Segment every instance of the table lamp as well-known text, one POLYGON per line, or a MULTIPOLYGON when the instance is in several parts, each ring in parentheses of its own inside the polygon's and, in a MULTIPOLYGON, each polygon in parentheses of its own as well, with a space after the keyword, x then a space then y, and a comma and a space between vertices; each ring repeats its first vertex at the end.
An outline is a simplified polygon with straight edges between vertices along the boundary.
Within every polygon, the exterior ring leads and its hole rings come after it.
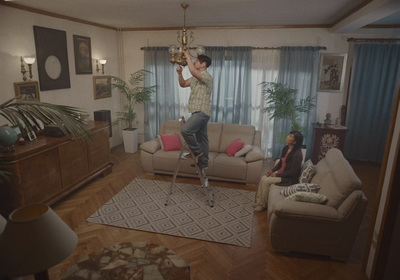
POLYGON ((22 207, 11 213, 3 231, 0 235, 0 277, 15 277, 34 274, 36 280, 43 279, 49 279, 47 269, 62 261, 72 253, 76 247, 78 240, 76 233, 69 228, 49 206, 40 204, 35 204, 22 207))

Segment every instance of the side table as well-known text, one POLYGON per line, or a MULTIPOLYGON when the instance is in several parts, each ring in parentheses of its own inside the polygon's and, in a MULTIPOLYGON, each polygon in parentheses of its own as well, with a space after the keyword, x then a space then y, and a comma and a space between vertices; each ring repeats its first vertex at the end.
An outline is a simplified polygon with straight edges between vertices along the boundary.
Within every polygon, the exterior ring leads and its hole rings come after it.
POLYGON ((349 128, 339 125, 334 125, 314 124, 314 140, 312 154, 311 159, 314 165, 317 164, 320 160, 324 158, 328 150, 332 148, 336 148, 343 151, 345 140, 346 134, 349 128))
POLYGON ((147 280, 190 280, 190 266, 182 258, 173 251, 162 246, 143 242, 134 242, 130 243, 118 243, 111 247, 105 248, 89 255, 81 260, 64 275, 62 279, 65 280, 96 279, 111 279, 126 280, 130 279, 147 280))

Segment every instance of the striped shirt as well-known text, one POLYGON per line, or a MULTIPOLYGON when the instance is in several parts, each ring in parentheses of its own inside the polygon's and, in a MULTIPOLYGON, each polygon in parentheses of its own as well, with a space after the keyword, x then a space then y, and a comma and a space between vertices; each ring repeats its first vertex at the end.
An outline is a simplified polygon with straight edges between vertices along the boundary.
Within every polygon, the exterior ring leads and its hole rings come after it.
POLYGON ((206 71, 201 72, 202 76, 202 81, 200 81, 194 77, 191 78, 191 86, 190 84, 191 91, 188 104, 188 108, 189 112, 193 113, 199 111, 204 113, 209 116, 211 115, 211 98, 213 82, 213 77, 206 71))

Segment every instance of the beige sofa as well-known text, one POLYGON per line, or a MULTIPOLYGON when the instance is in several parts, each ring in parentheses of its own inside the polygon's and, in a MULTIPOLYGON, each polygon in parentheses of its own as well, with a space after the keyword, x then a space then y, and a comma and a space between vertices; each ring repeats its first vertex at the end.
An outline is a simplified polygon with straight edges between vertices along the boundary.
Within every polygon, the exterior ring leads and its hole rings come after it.
POLYGON ((280 193, 284 187, 272 185, 269 192, 268 203, 269 230, 271 243, 274 250, 280 252, 294 251, 328 256, 336 260, 346 260, 350 253, 367 205, 367 200, 361 189, 361 183, 348 162, 343 156, 339 149, 330 149, 327 153, 325 158, 318 162, 315 166, 316 173, 310 182, 322 186, 318 193, 325 196, 329 199, 323 204, 286 200, 284 195, 280 193))
MULTIPOLYGON (((256 130, 254 126, 246 125, 214 123, 208 122, 209 151, 209 167, 205 170, 209 179, 246 183, 247 184, 257 184, 261 176, 261 169, 264 155, 260 148, 261 142, 261 132, 256 130), (240 157, 230 156, 225 153, 225 149, 236 139, 239 139, 246 144, 253 146, 252 150, 245 155, 240 157)), ((161 147, 159 139, 153 139, 140 145, 141 153, 141 160, 145 171, 150 173, 173 174, 176 168, 180 151, 164 151, 161 147)), ((166 121, 164 124, 160 125, 159 134, 179 134, 181 143, 185 142, 180 134, 181 124, 177 121, 166 121)), ((190 166, 193 162, 189 160, 181 160, 180 170, 178 174, 180 176, 197 177, 196 173, 196 169, 190 166)))

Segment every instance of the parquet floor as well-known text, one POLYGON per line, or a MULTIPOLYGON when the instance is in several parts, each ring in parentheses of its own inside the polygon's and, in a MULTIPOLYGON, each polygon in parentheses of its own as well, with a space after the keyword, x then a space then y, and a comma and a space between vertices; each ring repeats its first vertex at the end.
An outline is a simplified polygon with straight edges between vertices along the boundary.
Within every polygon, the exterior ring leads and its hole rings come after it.
MULTIPOLYGON (((104 247, 110 246, 118 242, 124 242, 143 241, 162 245, 173 250, 183 258, 190 266, 192 280, 245 280, 268 279, 272 280, 303 279, 311 280, 315 279, 362 280, 367 279, 362 271, 362 265, 374 202, 375 190, 379 174, 379 167, 355 163, 353 167, 364 184, 364 190, 370 202, 357 239, 350 257, 347 262, 332 261, 325 257, 296 254, 292 253, 287 255, 275 253, 270 246, 266 212, 255 213, 253 227, 252 246, 249 248, 145 232, 95 224, 86 222, 87 218, 124 187, 135 178, 153 179, 171 181, 171 176, 154 175, 144 173, 140 163, 140 153, 127 154, 123 151, 124 147, 120 146, 112 150, 112 160, 114 164, 113 172, 106 177, 96 179, 51 207, 77 234, 79 238, 79 243, 73 254, 59 264, 49 270, 50 280, 58 279, 76 263, 87 255, 104 247)), ((239 188, 255 191, 257 187, 216 181, 210 181, 211 186, 239 188)), ((197 183, 198 179, 178 178, 177 182, 192 182, 197 183)), ((270 163, 266 161, 264 166, 265 170, 270 163)), ((34 279, 30 275, 25 280, 34 279)))

